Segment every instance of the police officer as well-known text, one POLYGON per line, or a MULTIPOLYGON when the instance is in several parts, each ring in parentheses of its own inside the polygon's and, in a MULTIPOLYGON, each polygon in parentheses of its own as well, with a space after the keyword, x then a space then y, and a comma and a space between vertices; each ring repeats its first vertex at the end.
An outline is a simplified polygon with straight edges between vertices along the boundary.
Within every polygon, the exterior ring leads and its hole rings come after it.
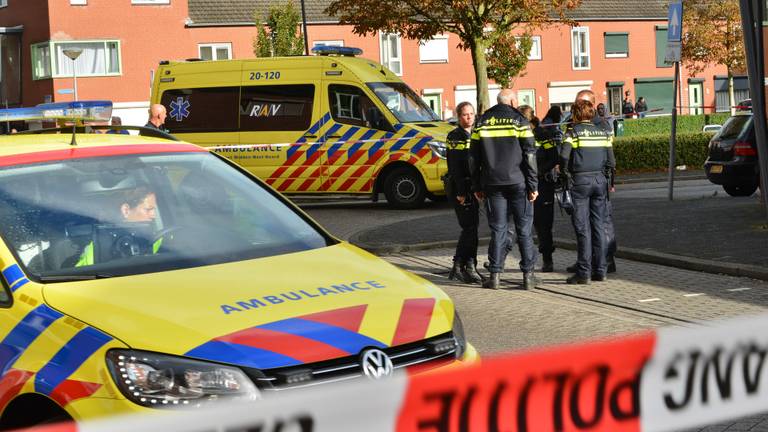
MULTIPOLYGON (((558 176, 556 169, 559 162, 559 154, 561 135, 558 127, 542 127, 539 120, 534 114, 532 107, 526 105, 518 106, 518 111, 530 121, 534 134, 536 148, 539 196, 534 202, 534 225, 539 241, 539 251, 543 257, 542 272, 554 272, 552 255, 554 251, 553 237, 552 233, 554 217, 554 199, 555 187, 558 176)), ((546 116, 551 120, 556 117, 555 123, 559 123, 559 108, 553 107, 546 116), (557 108, 557 113, 553 112, 557 108)))
POLYGON ((449 200, 453 202, 455 212, 461 228, 461 232, 453 259, 453 266, 449 274, 449 280, 459 280, 465 283, 480 283, 483 278, 476 270, 478 241, 479 205, 471 190, 471 180, 469 168, 469 149, 471 144, 470 133, 475 120, 475 111, 470 102, 463 102, 457 105, 456 110, 459 126, 449 133, 447 137, 447 154, 448 174, 445 179, 446 192, 449 200))
POLYGON ((585 100, 577 100, 573 107, 573 123, 566 132, 561 151, 561 168, 568 178, 573 200, 572 222, 576 233, 578 254, 576 274, 567 279, 568 284, 587 284, 591 281, 606 281, 605 239, 606 200, 609 187, 605 172, 615 167, 615 160, 612 148, 612 137, 603 129, 592 123, 595 113, 594 104, 585 100))
POLYGON ((470 166, 473 190, 480 201, 486 199, 489 226, 492 232, 488 251, 491 276, 482 286, 498 290, 507 252, 509 216, 513 217, 516 229, 518 246, 521 256, 520 267, 524 274, 523 285, 524 289, 533 289, 536 284, 534 269, 536 255, 532 239, 533 203, 538 195, 538 185, 534 139, 530 124, 513 106, 515 102, 515 93, 510 89, 502 89, 497 98, 498 104, 486 111, 473 130, 470 151, 470 166))
POLYGON ((555 189, 558 179, 559 153, 561 144, 559 127, 542 127, 539 123, 538 119, 534 117, 532 122, 536 142, 539 192, 539 196, 534 203, 534 224, 539 242, 539 252, 543 255, 542 272, 554 272, 552 255, 555 249, 553 241, 553 232, 555 189))
MULTIPOLYGON (((610 200, 610 194, 606 202, 605 236, 606 234, 606 251, 607 273, 614 273, 617 271, 615 261, 615 256, 617 249, 617 245, 614 224, 612 216, 612 204, 610 200)), ((597 105, 598 109, 595 118, 593 118, 593 123, 602 128, 612 136, 613 134, 613 128, 609 123, 602 121, 599 109, 602 103, 597 105)), ((576 100, 585 100, 590 102, 594 105, 596 101, 595 95, 593 91, 585 88, 577 93, 576 100)), ((615 189, 615 182, 616 172, 615 167, 611 171, 604 174, 609 177, 610 183, 609 192, 613 193, 615 189)), ((577 264, 573 264, 565 269, 571 273, 577 272, 577 264)), ((597 267, 594 258, 597 255, 593 249, 593 267, 597 267)))

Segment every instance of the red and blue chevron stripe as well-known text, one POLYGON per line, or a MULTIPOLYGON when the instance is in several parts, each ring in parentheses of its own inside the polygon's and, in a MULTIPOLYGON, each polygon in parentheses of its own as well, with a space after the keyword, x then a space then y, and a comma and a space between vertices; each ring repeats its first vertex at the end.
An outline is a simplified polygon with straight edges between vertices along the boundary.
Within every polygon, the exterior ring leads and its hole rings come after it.
POLYGON ((0 343, 0 373, 5 373, 37 337, 41 334, 55 321, 63 316, 60 312, 54 310, 44 304, 39 306, 27 314, 6 336, 0 343))
MULTIPOLYGON (((188 351, 185 355, 197 358, 264 369, 292 366, 354 355, 369 347, 386 348, 388 344, 359 333, 359 329, 365 314, 366 304, 277 321, 232 333, 214 339, 188 351)), ((423 339, 427 332, 435 303, 435 299, 408 299, 403 304, 391 346, 403 344, 423 339)))

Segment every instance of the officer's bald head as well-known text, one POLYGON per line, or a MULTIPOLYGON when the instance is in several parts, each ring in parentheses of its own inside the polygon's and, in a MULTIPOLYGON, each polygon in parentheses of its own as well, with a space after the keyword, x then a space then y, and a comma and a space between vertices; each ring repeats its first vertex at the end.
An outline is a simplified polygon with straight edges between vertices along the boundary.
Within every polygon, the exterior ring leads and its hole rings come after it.
POLYGON ((513 107, 517 104, 516 95, 515 91, 511 89, 506 88, 501 90, 497 96, 497 103, 504 105, 513 106, 513 107))
POLYGON ((575 101, 584 100, 589 102, 593 105, 595 105, 596 99, 595 94, 592 90, 588 89, 583 89, 585 90, 582 90, 577 93, 575 101))

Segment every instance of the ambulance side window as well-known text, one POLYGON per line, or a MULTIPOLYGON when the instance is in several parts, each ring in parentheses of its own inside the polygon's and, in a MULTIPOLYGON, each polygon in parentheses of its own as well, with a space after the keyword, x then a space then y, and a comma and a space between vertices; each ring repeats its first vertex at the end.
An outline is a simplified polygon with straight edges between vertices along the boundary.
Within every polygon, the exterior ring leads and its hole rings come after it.
POLYGON ((311 84, 303 84, 299 85, 278 85, 242 87, 239 110, 241 131, 303 131, 309 128, 312 120, 315 86, 311 84))
POLYGON ((330 110, 334 120, 340 123, 366 127, 373 127, 369 118, 371 108, 377 109, 376 106, 360 88, 347 85, 331 84, 328 88, 330 110))
POLYGON ((236 132, 238 128, 238 100, 240 91, 240 87, 218 87, 212 88, 175 89, 165 91, 162 95, 161 102, 167 109, 167 116, 164 127, 172 133, 215 132, 236 132))
POLYGON ((9 306, 11 303, 11 298, 9 294, 8 289, 5 285, 6 285, 4 281, 1 287, 0 285, 0 307, 9 306))

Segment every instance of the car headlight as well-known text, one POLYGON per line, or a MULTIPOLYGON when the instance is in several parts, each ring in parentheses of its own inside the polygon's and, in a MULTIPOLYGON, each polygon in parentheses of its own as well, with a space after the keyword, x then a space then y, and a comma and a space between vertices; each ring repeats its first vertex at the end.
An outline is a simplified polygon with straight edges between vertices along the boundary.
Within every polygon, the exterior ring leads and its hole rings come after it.
POLYGON ((434 140, 427 143, 429 147, 435 155, 443 159, 447 158, 446 157, 446 147, 444 142, 434 140))
POLYGON ((466 350, 467 344, 463 326, 462 322, 458 313, 458 311, 455 311, 452 332, 456 342, 456 358, 462 358, 466 350))
POLYGON ((118 387, 127 398, 140 405, 154 407, 181 406, 198 406, 207 402, 224 399, 254 400, 260 398, 260 392, 250 379, 239 368, 155 353, 127 350, 111 350, 106 355, 107 363, 113 378, 118 387))

